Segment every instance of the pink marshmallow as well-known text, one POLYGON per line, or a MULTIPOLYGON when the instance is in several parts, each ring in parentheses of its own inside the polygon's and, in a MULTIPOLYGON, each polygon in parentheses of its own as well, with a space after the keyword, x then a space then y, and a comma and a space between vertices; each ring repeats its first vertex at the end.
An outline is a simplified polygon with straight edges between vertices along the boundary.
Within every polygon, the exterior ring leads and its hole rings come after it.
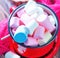
POLYGON ((19 26, 19 18, 17 17, 12 17, 10 21, 10 26, 11 28, 15 28, 19 26))
POLYGON ((22 14, 20 19, 25 25, 29 23, 31 19, 29 15, 25 13, 23 14, 22 14))
POLYGON ((22 9, 18 11, 17 14, 18 17, 21 17, 23 13, 24 14, 25 13, 24 9, 22 9))
POLYGON ((42 22, 39 23, 42 24, 49 32, 53 32, 54 31, 56 27, 52 24, 48 18, 48 17, 42 22))
POLYGON ((45 28, 43 26, 39 26, 36 30, 34 34, 34 38, 39 39, 39 38, 43 38, 44 36, 45 28))
POLYGON ((25 51, 26 53, 26 48, 20 45, 18 45, 18 50, 22 55, 25 51))
POLYGON ((37 39, 35 39, 32 37, 28 37, 28 39, 24 44, 27 46, 37 46, 38 44, 38 43, 37 39))

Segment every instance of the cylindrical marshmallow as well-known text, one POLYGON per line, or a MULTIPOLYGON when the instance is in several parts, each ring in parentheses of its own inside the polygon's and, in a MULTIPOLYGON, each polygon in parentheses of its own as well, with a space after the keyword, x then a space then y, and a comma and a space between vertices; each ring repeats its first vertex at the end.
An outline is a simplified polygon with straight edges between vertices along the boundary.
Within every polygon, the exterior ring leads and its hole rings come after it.
POLYGON ((46 44, 50 39, 51 41, 52 36, 50 32, 46 32, 44 35, 44 38, 42 39, 40 39, 39 44, 40 45, 46 44))
POLYGON ((28 39, 24 44, 27 46, 37 46, 38 44, 38 40, 33 38, 34 37, 28 37, 28 39))
POLYGON ((22 25, 18 27, 14 35, 14 40, 19 43, 24 43, 27 39, 29 31, 25 26, 22 25))
POLYGON ((36 20, 39 22, 42 22, 47 19, 47 15, 46 14, 42 14, 38 16, 36 20))
POLYGON ((36 12, 37 6, 36 2, 32 0, 29 0, 27 4, 26 3, 24 10, 25 8, 26 13, 30 15, 36 12))
POLYGON ((37 21, 46 28, 49 32, 53 32, 55 29, 56 28, 50 21, 47 14, 41 14, 43 15, 39 15, 41 16, 37 18, 37 21))
POLYGON ((15 28, 19 26, 19 18, 17 17, 12 17, 10 20, 10 26, 11 28, 15 28))
POLYGON ((23 13, 24 14, 25 13, 24 9, 22 9, 18 11, 17 14, 18 17, 21 17, 23 13))
POLYGON ((18 50, 22 55, 25 51, 26 53, 26 50, 27 48, 20 45, 18 45, 18 50))
POLYGON ((20 19, 24 24, 28 24, 31 19, 29 15, 25 13, 23 14, 22 14, 20 19))
POLYGON ((37 10, 38 16, 42 14, 44 14, 44 10, 43 9, 41 6, 37 6, 37 10))
POLYGON ((38 24, 34 19, 30 21, 29 24, 26 25, 26 26, 29 30, 29 34, 32 35, 35 30, 38 26, 38 24))
POLYGON ((56 23, 53 16, 51 15, 48 16, 48 17, 50 21, 54 26, 56 23))
POLYGON ((38 38, 42 39, 44 36, 45 28, 42 26, 37 26, 39 27, 35 30, 34 37, 36 39, 40 39, 38 38))
POLYGON ((5 54, 5 58, 20 58, 20 56, 10 51, 5 54))

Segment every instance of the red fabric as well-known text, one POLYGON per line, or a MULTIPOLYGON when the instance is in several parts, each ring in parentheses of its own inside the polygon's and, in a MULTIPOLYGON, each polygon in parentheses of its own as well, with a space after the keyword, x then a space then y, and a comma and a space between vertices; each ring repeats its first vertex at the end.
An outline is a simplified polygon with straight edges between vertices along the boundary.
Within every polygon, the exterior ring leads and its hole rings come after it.
POLYGON ((1 55, 5 53, 10 50, 11 37, 9 37, 3 40, 1 40, 1 38, 7 35, 8 33, 9 35, 8 30, 8 21, 9 20, 5 19, 1 21, 0 24, 0 55, 1 55))

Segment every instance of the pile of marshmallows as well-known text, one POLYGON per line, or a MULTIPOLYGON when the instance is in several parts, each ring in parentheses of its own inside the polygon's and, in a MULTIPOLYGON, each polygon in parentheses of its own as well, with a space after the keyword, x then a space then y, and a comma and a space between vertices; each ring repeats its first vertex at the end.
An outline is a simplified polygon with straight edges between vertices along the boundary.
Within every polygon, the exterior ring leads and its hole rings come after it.
POLYGON ((50 40, 53 35, 52 34, 55 30, 56 29, 54 17, 50 14, 49 14, 40 6, 38 6, 36 2, 29 0, 28 2, 23 9, 20 9, 17 13, 16 12, 17 16, 11 18, 10 22, 10 26, 14 35, 13 37, 15 37, 13 39, 18 43, 24 43, 25 46, 35 46, 42 45, 46 43, 50 40))

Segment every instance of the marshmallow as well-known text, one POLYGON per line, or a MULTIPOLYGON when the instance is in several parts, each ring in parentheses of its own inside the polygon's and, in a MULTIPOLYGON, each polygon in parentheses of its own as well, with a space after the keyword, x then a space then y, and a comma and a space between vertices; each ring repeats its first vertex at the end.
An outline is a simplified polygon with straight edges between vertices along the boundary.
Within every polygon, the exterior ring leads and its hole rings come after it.
POLYGON ((42 14, 38 16, 36 20, 39 22, 42 22, 47 19, 47 14, 42 14))
POLYGON ((49 18, 48 18, 42 22, 41 23, 49 32, 53 32, 54 31, 56 27, 50 22, 49 18))
POLYGON ((24 14, 25 13, 24 9, 22 9, 18 11, 17 14, 18 17, 21 17, 23 13, 24 14))
POLYGON ((31 19, 37 19, 38 15, 38 13, 35 13, 31 15, 31 19))
POLYGON ((5 54, 5 58, 20 58, 20 56, 10 51, 5 54))
POLYGON ((48 17, 50 21, 53 25, 55 25, 55 21, 53 16, 51 15, 48 16, 48 17))
POLYGON ((44 14, 43 8, 39 7, 37 7, 36 12, 31 15, 31 18, 37 19, 38 16, 42 14, 44 14))
POLYGON ((28 49, 20 45, 18 45, 18 51, 22 54, 27 51, 25 50, 28 49))
POLYGON ((23 13, 20 19, 24 24, 28 24, 31 19, 30 16, 25 13, 24 15, 23 13))
POLYGON ((30 21, 29 24, 26 25, 26 26, 29 30, 29 34, 32 35, 35 30, 38 26, 38 24, 34 19, 30 21))
POLYGON ((37 26, 39 27, 35 30, 34 37, 34 38, 38 39, 41 38, 41 40, 44 36, 45 28, 42 26, 37 26))
POLYGON ((22 25, 18 27, 14 35, 14 40, 19 43, 24 43, 27 39, 29 31, 25 26, 22 25))
POLYGON ((42 7, 38 6, 37 9, 38 16, 39 15, 44 14, 44 11, 42 7))
POLYGON ((39 40, 39 45, 42 45, 47 43, 52 37, 52 36, 50 32, 46 32, 43 37, 45 38, 39 40))
POLYGON ((26 3, 24 10, 25 8, 26 13, 30 15, 36 12, 37 6, 36 2, 35 2, 31 0, 29 0, 27 4, 26 3))
POLYGON ((27 46, 37 46, 38 45, 38 41, 32 37, 28 37, 28 39, 24 44, 27 46))
POLYGON ((12 17, 10 21, 10 26, 11 28, 15 28, 19 26, 19 18, 17 17, 12 17))
POLYGON ((12 30, 13 34, 16 32, 16 28, 13 28, 12 30))

